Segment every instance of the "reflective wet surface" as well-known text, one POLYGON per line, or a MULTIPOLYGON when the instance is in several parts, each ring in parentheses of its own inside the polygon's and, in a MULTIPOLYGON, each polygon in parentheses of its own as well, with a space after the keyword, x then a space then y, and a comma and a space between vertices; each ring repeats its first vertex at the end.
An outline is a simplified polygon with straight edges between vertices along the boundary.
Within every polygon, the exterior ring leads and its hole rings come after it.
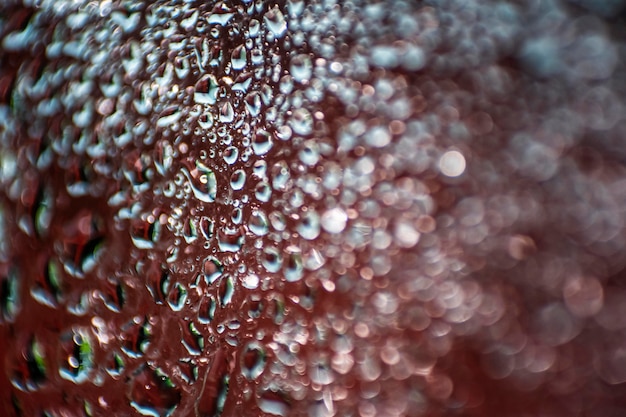
POLYGON ((626 257, 624 110, 625 42, 623 1, 440 1, 340 2, 326 1, 160 2, 6 1, 0 8, 0 411, 9 416, 456 416, 621 416, 624 412, 626 301, 623 279, 626 257))

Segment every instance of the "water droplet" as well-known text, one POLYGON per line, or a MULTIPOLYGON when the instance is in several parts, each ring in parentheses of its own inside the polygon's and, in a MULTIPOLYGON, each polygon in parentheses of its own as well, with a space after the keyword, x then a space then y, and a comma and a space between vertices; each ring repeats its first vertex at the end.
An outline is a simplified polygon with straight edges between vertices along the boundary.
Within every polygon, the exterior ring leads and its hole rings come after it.
POLYGON ((211 322, 214 318, 217 306, 215 299, 211 294, 202 298, 198 311, 198 318, 201 323, 207 323, 211 322))
POLYGON ((279 231, 284 231, 286 227, 286 220, 284 216, 281 212, 277 211, 273 211, 269 216, 269 219, 273 228, 279 231))
POLYGON ((50 259, 44 268, 31 289, 31 296, 40 303, 52 307, 57 307, 62 298, 61 287, 61 271, 57 263, 50 259))
POLYGON ((309 166, 314 166, 319 161, 320 157, 318 142, 317 140, 308 140, 304 142, 303 146, 298 155, 300 160, 305 164, 309 166))
POLYGON ((237 161, 239 154, 238 148, 234 146, 230 146, 224 150, 223 157, 227 164, 232 165, 237 161))
POLYGON ((264 181, 260 182, 259 182, 255 188, 255 196, 259 201, 263 202, 267 202, 270 200, 272 193, 272 189, 268 183, 264 181))
POLYGON ((251 232, 258 236, 262 236, 266 235, 269 231, 269 221, 266 214, 262 210, 256 209, 252 211, 248 225, 251 232))
POLYGON ((259 115, 261 111, 262 104, 261 97, 259 93, 255 91, 248 94, 245 98, 245 105, 246 109, 250 116, 255 117, 259 115))
POLYGON ((232 276, 226 274, 220 281, 218 292, 219 294, 220 306, 226 306, 231 302, 234 295, 234 282, 232 276))
POLYGON ((257 274, 247 274, 242 280, 242 285, 244 288, 252 290, 257 288, 259 284, 260 280, 257 274))
POLYGON ((151 332, 152 328, 146 317, 142 323, 137 317, 137 320, 132 320, 121 328, 124 333, 122 351, 131 358, 140 358, 146 351, 150 344, 151 332))
POLYGON ((312 362, 309 366, 309 375, 313 383, 321 385, 326 385, 330 384, 335 380, 334 373, 330 366, 326 361, 321 358, 310 361, 312 362))
POLYGON ((109 278, 108 280, 104 281, 97 291, 95 296, 103 301, 104 305, 110 310, 114 312, 120 312, 124 305, 126 296, 124 288, 121 283, 114 278, 109 278))
POLYGON ((379 148, 383 147, 387 145, 391 142, 391 134, 387 126, 377 126, 370 129, 365 135, 365 142, 371 146, 379 148))
POLYGON ((265 351, 261 345, 255 341, 247 345, 241 356, 241 370, 243 375, 249 380, 255 380, 263 373, 267 359, 265 351))
POLYGON ((264 249, 261 262, 262 264, 269 273, 274 273, 279 271, 282 265, 282 256, 279 250, 271 246, 269 246, 264 249))
POLYGON ((396 222, 394 226, 394 238, 396 243, 401 247, 406 248, 410 248, 416 245, 420 238, 420 234, 413 225, 409 222, 405 220, 401 220, 396 222))
POLYGON ((308 83, 312 75, 312 65, 311 60, 309 56, 305 54, 300 54, 295 56, 291 59, 290 66, 290 73, 294 80, 298 82, 303 84, 308 83))
POLYGON ((170 307, 173 311, 181 311, 184 306, 187 299, 187 290, 181 283, 177 283, 169 289, 169 284, 163 288, 164 294, 167 294, 167 302, 170 307))
POLYGON ((204 239, 208 241, 212 238, 214 230, 214 224, 212 220, 211 220, 207 217, 203 216, 200 220, 200 230, 204 239))
POLYGON ((348 218, 346 213, 343 209, 339 207, 335 207, 326 211, 321 218, 321 225, 327 232, 332 233, 341 233, 345 229, 347 222, 348 218))
POLYGON ((273 188, 278 191, 285 191, 289 182, 290 178, 290 171, 286 162, 284 161, 279 161, 273 165, 271 172, 273 177, 272 184, 273 188))
POLYGON ((14 387, 22 391, 33 391, 37 390, 46 382, 47 376, 47 369, 45 351, 44 346, 38 342, 36 338, 32 336, 26 346, 20 349, 18 356, 13 359, 10 367, 7 361, 7 368, 12 367, 10 380, 14 387))
POLYGON ((202 335, 193 322, 190 322, 183 332, 183 336, 181 342, 185 347, 190 354, 195 355, 200 355, 204 348, 204 339, 202 335))
POLYGON ((463 174, 465 170, 466 166, 466 161, 463 155, 459 152, 455 150, 451 150, 444 153, 439 161, 439 168, 442 174, 448 177, 457 177, 463 174))
POLYGON ((93 349, 89 335, 86 331, 80 330, 73 330, 62 335, 60 342, 61 365, 59 367, 59 373, 62 378, 77 383, 82 383, 88 380, 93 366, 93 349))
POLYGON ((223 123, 232 123, 235 117, 235 113, 231 103, 230 102, 226 102, 221 106, 219 114, 220 121, 223 123))
POLYGON ((177 123, 182 116, 182 112, 178 106, 170 106, 162 111, 159 119, 157 120, 156 125, 163 128, 169 127, 177 123))
POLYGON ((252 142, 252 148, 256 156, 264 155, 272 148, 273 144, 271 136, 268 132, 263 130, 259 130, 256 134, 252 142))
POLYGON ((170 379, 164 372, 159 369, 153 369, 143 364, 133 375, 129 395, 131 402, 131 406, 137 410, 140 414, 149 416, 158 417, 171 415, 180 401, 181 397, 180 391, 176 388, 170 379))
POLYGON ((115 379, 117 379, 124 372, 125 368, 124 360, 120 354, 113 352, 107 359, 105 364, 105 368, 108 374, 115 379))
POLYGON ((218 230, 218 248, 224 252, 238 252, 241 248, 243 244, 245 239, 241 229, 234 229, 223 227, 218 230))
POLYGON ((320 219, 318 214, 315 211, 311 210, 304 213, 301 217, 301 219, 297 226, 296 230, 303 239, 312 240, 318 237, 320 233, 320 219))
POLYGON ((151 221, 145 221, 137 220, 132 223, 131 228, 131 240, 136 247, 140 249, 149 249, 154 248, 160 237, 161 231, 161 226, 159 222, 151 221))
POLYGON ((237 169, 231 176, 230 185, 232 189, 236 191, 244 188, 246 179, 246 174, 244 170, 242 169, 237 169))
POLYGON ((214 121, 213 115, 212 114, 208 112, 203 112, 198 118, 198 123, 201 128, 207 130, 213 127, 214 121))
POLYGON ((276 6, 264 14, 264 21, 268 29, 273 33, 275 38, 280 38, 286 34, 287 30, 287 23, 283 14, 279 8, 276 6))
POLYGON ((285 273, 285 279, 289 282, 293 282, 297 281, 301 279, 303 275, 303 265, 302 254, 301 249, 297 247, 292 245, 287 247, 285 251, 286 252, 285 273))
POLYGON ((213 360, 211 366, 207 369, 203 380, 202 391, 195 405, 196 411, 196 415, 207 416, 216 416, 221 415, 225 404, 226 398, 228 392, 230 376, 226 361, 226 356, 223 350, 219 348, 213 356, 213 360))
POLYGON ((303 108, 299 108, 294 110, 292 115, 289 120, 289 125, 293 131, 297 134, 304 135, 309 135, 313 130, 313 118, 311 114, 307 109, 303 108))
POLYGON ((197 240, 198 236, 197 230, 194 219, 193 218, 189 218, 184 222, 183 227, 183 236, 185 240, 186 243, 192 243, 197 240))
POLYGON ((246 66, 247 62, 247 53, 244 45, 240 45, 234 49, 231 55, 231 62, 233 70, 241 70, 246 66))
POLYGON ((222 276, 223 268, 222 264, 213 256, 208 256, 210 257, 206 258, 203 264, 203 272, 207 283, 210 284, 214 283, 216 280, 222 276))
POLYGON ((286 397, 283 393, 274 391, 268 390, 259 397, 258 402, 259 409, 265 413, 276 415, 280 415, 282 417, 288 416, 291 408, 288 401, 286 397))
POLYGON ((217 80, 214 75, 208 74, 204 74, 196 84, 194 88, 194 102, 201 104, 208 104, 212 105, 216 103, 219 87, 217 80))
POLYGON ((181 171, 188 180, 194 195, 198 200, 205 202, 214 202, 216 197, 217 189, 217 182, 215 172, 200 162, 196 160, 196 168, 189 172, 186 168, 182 168, 181 171))

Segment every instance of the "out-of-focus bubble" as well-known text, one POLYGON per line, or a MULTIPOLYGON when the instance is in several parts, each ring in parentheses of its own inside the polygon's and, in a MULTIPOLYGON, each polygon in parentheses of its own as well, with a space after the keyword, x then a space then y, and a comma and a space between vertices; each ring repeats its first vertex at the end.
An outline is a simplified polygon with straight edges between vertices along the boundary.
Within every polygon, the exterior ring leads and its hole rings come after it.
POLYGON ((451 150, 444 153, 439 160, 438 165, 440 170, 442 174, 448 177, 457 177, 461 176, 464 172, 466 168, 466 162, 465 158, 461 152, 455 150, 451 150))

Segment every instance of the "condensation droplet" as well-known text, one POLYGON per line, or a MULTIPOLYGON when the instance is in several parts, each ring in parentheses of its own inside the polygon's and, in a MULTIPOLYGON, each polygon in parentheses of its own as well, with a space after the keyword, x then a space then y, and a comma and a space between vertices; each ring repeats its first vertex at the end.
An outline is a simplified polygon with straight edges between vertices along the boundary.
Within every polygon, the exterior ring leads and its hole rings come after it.
POLYGON ((241 357, 241 369, 244 376, 250 380, 255 380, 263 373, 267 359, 265 351, 261 345, 255 341, 247 345, 241 357))
POLYGON ((348 218, 346 213, 341 207, 336 207, 325 211, 321 218, 321 225, 327 232, 332 233, 341 233, 345 229, 347 222, 348 218))
POLYGON ((262 236, 266 235, 269 231, 269 221, 267 216, 262 210, 256 209, 252 211, 248 225, 249 229, 253 233, 258 236, 262 236))
POLYGON ((464 156, 459 152, 455 150, 451 150, 453 151, 448 151, 443 154, 439 161, 439 168, 442 174, 448 177, 457 177, 463 174, 465 170, 466 166, 466 161, 464 156))

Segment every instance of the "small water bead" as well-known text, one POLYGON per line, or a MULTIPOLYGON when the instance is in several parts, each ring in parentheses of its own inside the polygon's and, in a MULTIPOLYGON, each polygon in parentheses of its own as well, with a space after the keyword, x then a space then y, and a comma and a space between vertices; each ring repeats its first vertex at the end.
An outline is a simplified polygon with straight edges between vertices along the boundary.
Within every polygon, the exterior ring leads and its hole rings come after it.
POLYGON ((223 306, 229 305, 232 300, 234 295, 235 286, 234 288, 234 281, 231 275, 225 275, 220 281, 218 292, 219 294, 220 305, 223 306))
POLYGON ((242 285, 244 288, 252 290, 257 288, 260 282, 258 275, 254 274, 249 274, 242 278, 242 285))
POLYGON ((182 168, 181 171, 188 181, 192 189, 194 196, 200 201, 209 203, 215 201, 217 190, 217 181, 215 172, 199 161, 196 161, 196 168, 189 172, 186 168, 182 168))
POLYGON ((274 211, 269 215, 269 219, 273 228, 278 231, 284 231, 286 228, 286 224, 287 226, 286 220, 283 214, 279 211, 274 211))
POLYGON ((124 333, 122 337, 123 342, 122 351, 128 356, 132 358, 138 358, 144 355, 151 343, 152 331, 152 327, 147 316, 142 322, 140 317, 136 317, 121 328, 124 333))
POLYGON ((251 232, 258 236, 262 236, 266 235, 269 231, 269 221, 267 215, 262 210, 256 209, 252 211, 248 225, 251 232))
POLYGON ((253 168, 253 175, 260 179, 264 179, 266 177, 267 167, 267 162, 263 160, 259 160, 254 163, 253 168))
POLYGON ((205 240, 209 240, 212 238, 214 230, 214 224, 212 220, 205 216, 204 216, 200 218, 200 229, 201 233, 205 240))
POLYGON ((269 390, 264 393, 258 398, 258 405, 259 409, 265 413, 274 415, 278 415, 282 417, 286 417, 289 415, 291 407, 290 406, 286 399, 286 396, 276 392, 269 390))
POLYGON ((312 133, 313 129, 313 117, 310 112, 310 111, 305 108, 299 108, 294 110, 291 116, 288 121, 289 125, 293 131, 297 134, 304 135, 308 135, 312 133))
POLYGON ((233 107, 231 103, 229 102, 225 102, 220 108, 219 118, 222 123, 232 123, 235 118, 235 112, 233 107))
POLYGON ((256 19, 251 19, 248 24, 248 37, 251 38, 255 38, 259 35, 261 27, 261 26, 260 22, 256 19))
POLYGON ((46 382, 48 369, 44 346, 39 343, 36 337, 31 337, 27 345, 20 349, 19 356, 15 358, 11 366, 7 366, 7 372, 12 367, 10 380, 14 387, 22 391, 35 391, 46 382))
POLYGON ((40 303, 52 307, 58 306, 63 297, 62 292, 61 271, 59 266, 55 260, 50 259, 30 291, 32 297, 40 303))
POLYGON ((464 156, 460 152, 455 150, 451 150, 444 153, 441 157, 439 161, 439 168, 442 174, 448 177, 454 178, 462 175, 465 170, 466 166, 466 161, 464 156))
POLYGON ((267 182, 263 181, 259 182, 255 188, 255 197, 261 202, 269 202, 272 194, 272 188, 267 182))
POLYGON ((211 255, 204 260, 203 265, 203 271, 205 279, 208 284, 212 284, 219 279, 222 275, 223 270, 223 266, 221 262, 216 258, 211 255))
POLYGON ((213 115, 209 112, 207 111, 199 115, 197 120, 199 125, 202 129, 207 130, 213 127, 214 123, 214 119, 213 115))
POLYGON ((275 38, 281 38, 286 34, 287 30, 287 22, 281 10, 276 6, 267 12, 266 12, 264 16, 264 21, 266 26, 271 32, 275 38))
POLYGON ((233 190, 237 191, 243 189, 245 185, 246 177, 246 172, 242 169, 237 169, 231 176, 230 185, 233 190))
POLYGON ((61 364, 59 367, 59 373, 62 378, 77 383, 83 383, 89 378, 93 365, 93 350, 91 344, 92 343, 87 330, 75 330, 65 333, 61 336, 60 345, 61 346, 60 353, 62 357, 61 364))
POLYGON ((237 160, 239 156, 239 152, 238 148, 234 146, 230 146, 224 150, 223 157, 226 163, 230 165, 233 165, 237 160))
POLYGON ((346 213, 341 207, 336 207, 325 211, 321 218, 321 225, 327 232, 335 234, 340 233, 344 230, 347 224, 348 217, 346 213))
POLYGON ((391 142, 391 134, 387 126, 376 126, 367 131, 364 136, 365 142, 369 145, 374 147, 379 148, 386 146, 391 142))
POLYGON ((263 251, 261 263, 265 268, 267 272, 272 273, 278 272, 281 268, 282 264, 282 255, 280 251, 276 248, 271 246, 267 246, 263 251))
POLYGON ((290 140, 292 137, 293 130, 287 125, 282 125, 276 128, 276 137, 281 140, 284 141, 290 140))
POLYGON ((143 249, 149 249, 154 248, 156 243, 159 241, 161 234, 161 225, 159 221, 137 220, 132 223, 131 228, 131 239, 136 248, 143 249))
POLYGON ((194 99, 196 103, 201 104, 205 104, 214 105, 216 102, 219 89, 219 85, 216 77, 210 74, 206 74, 199 79, 194 88, 194 99))
POLYGON ((299 54, 291 58, 290 67, 290 73, 294 80, 302 84, 307 83, 310 81, 312 74, 312 68, 313 68, 310 57, 305 54, 299 54))
POLYGON ((243 375, 249 380, 255 380, 263 373, 267 360, 267 356, 264 348, 257 342, 251 342, 244 349, 241 356, 241 370, 243 375))
POLYGON ((308 240, 312 240, 318 237, 320 233, 320 218, 318 214, 314 210, 310 210, 303 213, 299 222, 296 228, 296 230, 301 237, 308 240))
POLYGON ((285 250, 286 259, 284 268, 285 278, 288 282, 294 282, 300 280, 302 277, 304 268, 301 249, 297 247, 292 245, 293 246, 288 246, 285 250))
POLYGON ((235 224, 241 224, 243 217, 243 212, 241 208, 240 207, 236 207, 233 211, 231 217, 232 223, 235 224))
POLYGON ((183 224, 183 237, 188 244, 193 242, 197 240, 198 236, 197 228, 195 224, 195 220, 192 218, 188 218, 183 224))
POLYGON ((294 85, 293 78, 291 75, 287 74, 282 77, 281 78, 279 84, 279 91, 283 94, 287 95, 292 93, 293 91, 294 85))
POLYGON ((204 338, 201 333, 193 322, 190 322, 183 330, 183 336, 181 342, 183 345, 191 355, 199 355, 203 352, 205 344, 204 338))
POLYGON ((300 160, 304 164, 309 166, 313 166, 319 162, 320 156, 318 141, 316 140, 308 140, 304 142, 304 143, 298 155, 300 160))
POLYGON ((255 117, 259 115, 261 111, 262 105, 261 97, 258 92, 254 91, 246 95, 244 100, 245 106, 247 111, 250 116, 255 117))
POLYGON ((241 229, 234 229, 226 227, 223 227, 218 230, 218 246, 221 251, 226 252, 238 252, 244 244, 245 237, 241 229))
POLYGON ((173 413, 180 401, 181 397, 181 393, 172 382, 170 378, 160 369, 153 369, 146 365, 142 365, 134 372, 129 393, 130 403, 140 414, 154 417, 167 416, 173 413))
POLYGON ((252 148, 256 156, 261 156, 267 154, 271 149, 273 145, 272 137, 267 131, 263 130, 259 130, 255 135, 252 144, 252 148))
POLYGON ((291 177, 289 167, 285 161, 279 161, 273 165, 271 170, 272 178, 272 185, 275 190, 280 191, 285 191, 291 177))
POLYGON ((198 319, 200 322, 205 324, 213 321, 217 307, 217 303, 215 299, 211 294, 206 296, 202 297, 198 310, 198 319))
POLYGON ((419 231, 417 230, 413 224, 406 220, 400 220, 395 223, 393 235, 394 235, 394 239, 397 245, 404 248, 410 248, 416 245, 419 240, 421 235, 419 231))
POLYGON ((181 311, 185 304, 187 299, 188 293, 186 288, 182 284, 177 282, 172 288, 163 288, 163 292, 166 294, 167 302, 170 307, 173 311, 181 311))
POLYGON ((247 53, 246 49, 243 44, 234 49, 231 55, 231 67, 235 70, 241 70, 246 67, 247 61, 247 53))

